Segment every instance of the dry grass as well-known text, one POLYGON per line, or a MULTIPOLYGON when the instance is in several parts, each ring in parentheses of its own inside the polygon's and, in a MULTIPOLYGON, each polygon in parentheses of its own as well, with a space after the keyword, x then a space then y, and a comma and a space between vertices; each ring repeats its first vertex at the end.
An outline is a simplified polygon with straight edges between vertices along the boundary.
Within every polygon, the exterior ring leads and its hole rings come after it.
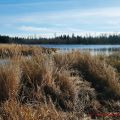
MULTIPOLYGON (((17 52, 15 56, 9 58, 9 62, 4 65, 0 65, 0 113, 1 119, 6 120, 17 120, 21 119, 26 120, 59 120, 63 119, 67 120, 82 119, 90 119, 88 113, 110 112, 108 111, 115 112, 120 112, 120 90, 119 75, 117 71, 110 65, 108 65, 108 62, 106 63, 105 59, 101 59, 100 57, 92 56, 86 53, 81 53, 77 51, 77 52, 68 53, 64 53, 46 54, 43 52, 35 52, 35 54, 30 57, 25 57, 17 52)), ((18 46, 15 48, 21 50, 21 48, 17 48, 18 46)), ((11 50, 13 48, 8 48, 11 50)))
POLYGON ((110 92, 111 95, 111 91, 119 96, 120 96, 120 88, 119 77, 114 68, 109 65, 104 61, 99 59, 99 58, 88 55, 90 54, 84 53, 84 54, 77 51, 77 52, 70 53, 64 54, 58 54, 54 56, 54 58, 55 62, 58 67, 66 66, 70 68, 68 69, 72 69, 76 70, 77 69, 83 76, 86 80, 92 82, 94 87, 97 86, 101 88, 97 88, 95 89, 100 89, 101 91, 105 90, 110 92), (102 89, 102 86, 107 88, 103 89, 105 88, 102 89))
POLYGON ((119 73, 120 73, 120 53, 118 52, 112 54, 107 57, 106 58, 106 62, 115 68, 116 68, 119 73))
POLYGON ((75 113, 71 112, 68 112, 64 113, 66 112, 56 110, 56 109, 52 103, 47 104, 46 106, 44 105, 35 106, 29 105, 24 105, 12 100, 8 100, 10 101, 6 101, 1 107, 5 109, 0 111, 1 114, 0 119, 3 120, 78 120, 76 119, 85 120, 90 120, 90 116, 89 118, 88 116, 84 114, 84 115, 79 114, 81 113, 73 112, 75 113), (80 116, 84 116, 84 118, 83 118, 80 116))
POLYGON ((42 53, 49 53, 56 52, 56 49, 43 48, 35 46, 21 45, 14 44, 8 45, 10 44, 6 45, 8 44, 3 44, 1 45, 0 46, 0 57, 3 58, 11 58, 17 56, 27 56, 36 55, 40 55, 42 53))
POLYGON ((3 101, 8 99, 12 97, 15 97, 17 94, 17 92, 20 80, 20 70, 18 65, 15 65, 12 64, 8 65, 0 66, 0 101, 3 102, 3 101))
POLYGON ((56 105, 57 106, 61 107, 61 109, 66 110, 70 110, 75 108, 73 107, 76 101, 76 99, 75 99, 78 95, 79 90, 77 86, 78 83, 80 78, 78 76, 76 77, 71 76, 71 72, 67 70, 63 69, 59 69, 54 65, 53 61, 50 60, 49 57, 42 55, 44 56, 32 58, 31 60, 23 61, 22 62, 22 76, 21 81, 22 79, 22 85, 23 85, 20 91, 20 95, 25 96, 23 102, 29 101, 29 103, 31 99, 36 98, 38 102, 38 96, 40 100, 43 100, 43 96, 45 96, 47 100, 50 96, 56 105), (39 95, 40 95, 40 92, 43 92, 41 93, 42 99, 39 95), (24 91, 23 89, 24 87, 24 91), (55 103, 56 102, 58 103, 55 103))

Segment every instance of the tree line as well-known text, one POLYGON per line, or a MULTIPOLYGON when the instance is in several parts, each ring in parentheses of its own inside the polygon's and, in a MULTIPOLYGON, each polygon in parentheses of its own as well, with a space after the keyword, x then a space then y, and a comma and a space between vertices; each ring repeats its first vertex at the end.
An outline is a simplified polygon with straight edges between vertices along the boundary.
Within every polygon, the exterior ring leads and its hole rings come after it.
POLYGON ((106 34, 99 36, 76 36, 73 34, 72 36, 66 35, 62 35, 57 37, 51 38, 33 38, 35 37, 28 38, 18 37, 14 37, 4 36, 0 35, 0 43, 10 43, 25 44, 84 44, 88 45, 91 44, 120 44, 120 35, 104 35, 106 34))

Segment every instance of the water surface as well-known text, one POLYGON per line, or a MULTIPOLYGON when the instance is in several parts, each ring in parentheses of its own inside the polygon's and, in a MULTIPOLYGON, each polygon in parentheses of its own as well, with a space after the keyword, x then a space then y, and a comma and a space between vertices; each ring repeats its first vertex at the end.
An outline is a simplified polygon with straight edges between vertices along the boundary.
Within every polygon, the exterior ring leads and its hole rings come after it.
POLYGON ((79 50, 85 52, 89 52, 93 54, 98 54, 100 53, 103 54, 101 53, 106 54, 110 54, 114 52, 119 52, 120 50, 120 45, 77 45, 79 44, 75 45, 47 45, 49 44, 45 45, 47 44, 41 44, 43 45, 38 45, 36 46, 40 46, 48 48, 57 48, 60 50, 58 51, 66 52, 67 51, 68 52, 74 50, 79 50))

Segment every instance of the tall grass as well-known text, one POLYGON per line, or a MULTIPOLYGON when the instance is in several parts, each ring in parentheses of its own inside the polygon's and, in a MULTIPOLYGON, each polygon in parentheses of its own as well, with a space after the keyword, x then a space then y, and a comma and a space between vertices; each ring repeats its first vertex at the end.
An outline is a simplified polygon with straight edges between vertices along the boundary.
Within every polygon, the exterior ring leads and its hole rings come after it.
POLYGON ((96 57, 90 56, 89 54, 85 53, 84 54, 77 51, 77 52, 70 53, 64 54, 58 54, 54 56, 54 58, 56 65, 60 67, 61 66, 66 66, 66 65, 71 69, 77 69, 83 76, 86 80, 92 82, 93 86, 99 91, 100 90, 103 92, 104 89, 106 91, 113 95, 115 93, 116 95, 120 96, 120 88, 119 77, 114 68, 109 65, 103 61, 96 57), (112 93, 113 91, 113 94, 112 93))
MULTIPOLYGON (((79 77, 72 77, 70 71, 63 69, 58 69, 51 60, 47 57, 43 55, 44 56, 32 58, 31 60, 23 61, 22 64, 22 88, 20 92, 20 95, 27 96, 27 98, 26 98, 28 101, 32 98, 33 101, 33 94, 39 95, 39 92, 41 92, 43 98, 44 94, 47 100, 50 96, 57 107, 58 106, 62 108, 60 109, 66 110, 74 109, 75 99, 77 97, 78 93, 78 89, 77 85, 79 80, 79 77), (28 94, 27 92, 26 88, 27 90, 28 88, 28 94), (23 89, 24 86, 24 91, 23 89), (31 98, 30 97, 31 95, 31 98), (56 102, 58 103, 55 103, 56 102)), ((43 99, 42 97, 41 99, 43 99)))
POLYGON ((8 99, 12 97, 15 97, 17 95, 17 91, 19 86, 20 78, 20 70, 18 65, 15 65, 12 64, 8 65, 0 66, 0 101, 3 102, 3 101, 8 99))
POLYGON ((0 115, 1 119, 8 120, 17 120, 21 119, 30 120, 40 120, 38 119, 44 120, 51 119, 55 120, 68 119, 90 119, 89 113, 110 112, 108 111, 119 112, 120 105, 119 107, 120 99, 120 91, 119 74, 117 70, 110 65, 108 63, 106 60, 96 56, 92 56, 87 53, 81 53, 78 51, 75 52, 67 53, 60 53, 48 54, 48 52, 36 52, 29 57, 27 57, 17 53, 18 54, 11 58, 9 58, 9 62, 4 65, 0 65, 0 115))
POLYGON ((8 43, 8 45, 4 44, 2 45, 0 45, 0 57, 3 58, 11 58, 16 56, 20 56, 20 55, 24 56, 39 55, 42 53, 49 53, 49 54, 53 52, 56 52, 56 49, 49 48, 51 49, 47 48, 43 48, 35 46, 21 45, 13 44, 9 45, 8 43))

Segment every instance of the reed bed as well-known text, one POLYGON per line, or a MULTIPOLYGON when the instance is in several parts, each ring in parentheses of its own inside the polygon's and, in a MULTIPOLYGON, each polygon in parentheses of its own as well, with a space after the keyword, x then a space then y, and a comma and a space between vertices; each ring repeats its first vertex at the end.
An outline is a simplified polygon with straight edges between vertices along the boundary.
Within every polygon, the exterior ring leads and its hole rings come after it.
POLYGON ((56 52, 57 50, 53 48, 48 49, 50 48, 43 48, 36 46, 22 45, 14 44, 8 45, 10 44, 3 44, 1 45, 0 46, 0 58, 11 58, 17 56, 22 56, 20 55, 24 56, 39 55, 42 53, 49 53, 49 54, 53 52, 56 52))
MULTIPOLYGON (((7 49, 19 49, 18 51, 16 50, 16 55, 9 57, 9 62, 3 65, 0 65, 0 119, 5 120, 17 120, 21 119, 26 120, 74 120, 78 119, 82 120, 89 119, 102 119, 101 117, 95 116, 91 116, 90 113, 92 114, 103 113, 107 113, 111 112, 118 113, 120 112, 120 89, 119 72, 115 66, 109 63, 110 58, 106 57, 103 58, 99 56, 92 56, 87 53, 81 53, 78 51, 74 51, 70 53, 60 53, 41 51, 43 52, 35 52, 35 54, 31 54, 30 57, 22 54, 18 54, 21 49, 23 49, 19 47, 29 50, 21 45, 17 45, 16 48, 11 48, 15 45, 4 48, 7 49)), ((104 119, 117 119, 119 118, 110 116, 111 117, 104 116, 104 119)), ((1 46, 0 50, 1 50, 3 46, 1 46)))

